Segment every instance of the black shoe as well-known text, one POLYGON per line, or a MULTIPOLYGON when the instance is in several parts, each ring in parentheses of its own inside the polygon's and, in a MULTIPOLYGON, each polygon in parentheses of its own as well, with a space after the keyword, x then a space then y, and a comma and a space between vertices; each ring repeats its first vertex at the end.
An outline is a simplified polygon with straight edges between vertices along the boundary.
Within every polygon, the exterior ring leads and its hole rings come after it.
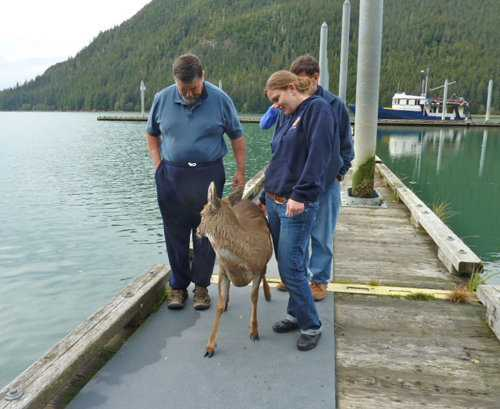
POLYGON ((315 335, 309 335, 301 333, 301 334, 297 341, 297 346, 298 350, 303 351, 307 351, 315 348, 316 347, 321 336, 321 332, 315 335))
POLYGON ((290 321, 286 319, 282 319, 284 320, 279 321, 274 324, 273 323, 272 329, 277 333, 284 333, 289 332, 295 330, 297 330, 299 327, 297 323, 290 321))

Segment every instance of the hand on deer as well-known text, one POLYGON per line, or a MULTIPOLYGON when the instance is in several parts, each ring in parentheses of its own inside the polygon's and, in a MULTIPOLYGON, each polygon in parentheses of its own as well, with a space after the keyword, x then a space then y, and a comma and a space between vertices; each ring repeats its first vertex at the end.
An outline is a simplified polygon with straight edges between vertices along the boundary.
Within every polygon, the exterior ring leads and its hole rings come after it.
POLYGON ((293 217, 297 215, 299 215, 304 212, 305 207, 304 203, 299 202, 295 201, 294 200, 289 198, 287 202, 286 216, 289 217, 293 217))
POLYGON ((245 185, 245 172, 241 171, 237 171, 233 179, 232 188, 235 189, 239 187, 244 187, 245 185))

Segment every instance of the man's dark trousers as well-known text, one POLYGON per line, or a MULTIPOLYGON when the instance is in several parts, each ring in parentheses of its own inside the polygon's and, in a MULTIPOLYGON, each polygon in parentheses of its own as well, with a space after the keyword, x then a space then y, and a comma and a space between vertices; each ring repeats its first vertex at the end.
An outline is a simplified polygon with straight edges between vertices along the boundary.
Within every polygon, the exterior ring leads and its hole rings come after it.
POLYGON ((207 238, 197 238, 196 229, 200 223, 201 218, 200 213, 207 200, 208 187, 211 181, 215 182, 218 195, 222 196, 225 181, 224 162, 220 160, 204 163, 187 162, 175 163, 163 160, 157 169, 155 176, 158 202, 163 221, 166 246, 172 272, 170 283, 171 289, 186 289, 192 281, 198 286, 205 287, 209 285, 215 261, 215 254, 207 238), (190 267, 189 254, 190 237, 192 237, 194 250, 194 254, 190 267))

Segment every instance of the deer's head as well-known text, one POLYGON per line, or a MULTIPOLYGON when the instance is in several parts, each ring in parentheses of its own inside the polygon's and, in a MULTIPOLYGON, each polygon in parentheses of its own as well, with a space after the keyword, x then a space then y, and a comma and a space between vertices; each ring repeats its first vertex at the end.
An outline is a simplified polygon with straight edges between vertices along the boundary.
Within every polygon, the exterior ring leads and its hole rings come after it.
POLYGON ((241 200, 243 192, 243 186, 234 191, 226 198, 222 199, 218 197, 216 189, 215 183, 211 182, 208 189, 208 195, 207 202, 201 212, 201 222, 197 230, 198 237, 213 236, 225 231, 238 224, 238 219, 232 208, 235 204, 241 200))

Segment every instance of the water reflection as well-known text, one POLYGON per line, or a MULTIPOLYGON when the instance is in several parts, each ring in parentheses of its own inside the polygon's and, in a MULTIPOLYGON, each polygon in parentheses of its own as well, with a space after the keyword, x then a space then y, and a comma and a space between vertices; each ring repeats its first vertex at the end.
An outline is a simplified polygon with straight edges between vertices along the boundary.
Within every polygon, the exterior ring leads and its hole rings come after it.
POLYGON ((484 130, 483 134, 481 150, 480 162, 479 167, 479 171, 478 175, 481 176, 483 175, 483 172, 485 160, 485 156, 487 145, 487 139, 488 135, 487 130, 484 130))
POLYGON ((430 206, 437 203, 447 202, 452 210, 447 223, 483 260, 494 263, 487 264, 488 268, 499 266, 499 129, 467 128, 411 128, 399 129, 388 127, 378 129, 378 144, 377 153, 388 166, 408 184, 412 185, 412 189, 430 206))

